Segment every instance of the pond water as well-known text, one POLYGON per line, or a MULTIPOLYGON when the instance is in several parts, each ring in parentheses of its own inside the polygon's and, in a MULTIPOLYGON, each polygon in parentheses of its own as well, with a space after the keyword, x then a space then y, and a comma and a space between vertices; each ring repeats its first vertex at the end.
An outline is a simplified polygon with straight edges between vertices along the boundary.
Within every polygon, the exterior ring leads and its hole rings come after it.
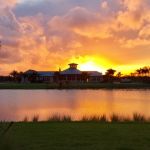
POLYGON ((9 120, 18 121, 23 120, 26 115, 31 119, 35 115, 40 115, 40 120, 47 119, 50 115, 58 113, 59 114, 67 114, 72 115, 74 119, 78 119, 82 116, 87 115, 99 115, 104 114, 109 115, 114 113, 127 116, 127 115, 131 116, 135 112, 143 114, 146 116, 150 116, 150 90, 0 90, 0 120, 9 120))

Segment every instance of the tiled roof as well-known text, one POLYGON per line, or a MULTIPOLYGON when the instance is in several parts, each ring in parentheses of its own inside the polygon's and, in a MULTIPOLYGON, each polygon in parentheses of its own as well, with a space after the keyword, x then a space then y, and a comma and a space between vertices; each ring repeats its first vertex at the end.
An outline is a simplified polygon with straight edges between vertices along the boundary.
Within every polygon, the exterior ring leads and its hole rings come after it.
MULTIPOLYGON (((88 73, 90 77, 91 76, 102 76, 102 73, 101 73, 97 71, 81 71, 75 68, 70 68, 65 70, 59 73, 62 75, 81 75, 83 73, 88 73)), ((26 74, 30 74, 37 73, 39 76, 44 77, 44 76, 47 77, 51 77, 55 75, 56 71, 41 71, 29 70, 24 73, 26 74)))
POLYGON ((97 71, 83 71, 89 74, 91 76, 102 76, 102 73, 101 73, 97 71))
POLYGON ((54 73, 56 72, 52 71, 38 71, 38 73, 37 71, 38 75, 42 77, 43 76, 49 77, 50 76, 54 76, 54 73))
POLYGON ((68 74, 69 75, 73 74, 78 75, 82 73, 80 70, 74 68, 71 68, 67 69, 61 72, 60 74, 64 75, 68 74))
POLYGON ((31 70, 28 70, 24 73, 26 74, 30 74, 37 73, 37 71, 33 70, 29 69, 31 70))
POLYGON ((76 63, 69 63, 71 64, 67 64, 70 65, 79 65, 76 63))
POLYGON ((50 76, 54 76, 55 72, 56 71, 37 71, 33 70, 29 70, 25 72, 26 73, 24 74, 31 75, 35 73, 38 75, 42 77, 42 76, 46 76, 46 77, 50 76))

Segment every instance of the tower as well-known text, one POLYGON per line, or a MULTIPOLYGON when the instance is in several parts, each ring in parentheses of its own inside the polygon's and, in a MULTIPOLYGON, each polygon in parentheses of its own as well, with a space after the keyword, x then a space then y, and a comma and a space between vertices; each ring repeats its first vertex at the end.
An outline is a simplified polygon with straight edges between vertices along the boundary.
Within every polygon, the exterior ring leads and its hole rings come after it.
POLYGON ((70 63, 72 64, 69 64, 70 69, 77 69, 78 64, 74 63, 70 63))

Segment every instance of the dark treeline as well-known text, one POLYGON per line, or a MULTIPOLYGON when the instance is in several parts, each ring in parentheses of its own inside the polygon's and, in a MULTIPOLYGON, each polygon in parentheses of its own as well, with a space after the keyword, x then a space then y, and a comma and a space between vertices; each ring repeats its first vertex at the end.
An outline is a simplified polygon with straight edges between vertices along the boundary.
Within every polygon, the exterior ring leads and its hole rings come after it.
POLYGON ((137 82, 150 83, 150 67, 142 67, 144 68, 140 68, 136 70, 128 75, 124 75, 120 72, 115 71, 117 70, 112 69, 108 69, 105 74, 104 77, 104 82, 129 82, 127 83, 132 82, 137 82))
POLYGON ((131 75, 124 75, 120 72, 115 71, 117 70, 112 69, 108 69, 103 77, 104 77, 104 82, 125 82, 123 83, 129 82, 127 83, 132 82, 137 82, 150 83, 150 67, 144 67, 136 70, 132 73, 129 74, 131 75))
MULTIPOLYGON (((125 75, 120 72, 118 72, 118 71, 111 68, 107 70, 105 74, 103 76, 103 81, 101 81, 105 83, 110 82, 110 83, 115 82, 120 82, 124 83, 137 82, 150 83, 150 67, 142 67, 144 68, 140 68, 136 70, 130 74, 129 75, 125 75)), ((26 76, 24 72, 19 72, 15 70, 13 71, 7 76, 0 76, 0 82, 15 82, 20 83, 22 79, 22 77, 24 77, 26 76)), ((29 78, 30 78, 30 81, 34 83, 37 82, 36 79, 38 75, 39 74, 33 73, 35 74, 31 74, 29 78)), ((84 73, 83 76, 85 78, 85 82, 86 82, 86 78, 88 78, 88 74, 84 73)), ((59 72, 56 71, 55 75, 58 79, 59 77, 59 72)))

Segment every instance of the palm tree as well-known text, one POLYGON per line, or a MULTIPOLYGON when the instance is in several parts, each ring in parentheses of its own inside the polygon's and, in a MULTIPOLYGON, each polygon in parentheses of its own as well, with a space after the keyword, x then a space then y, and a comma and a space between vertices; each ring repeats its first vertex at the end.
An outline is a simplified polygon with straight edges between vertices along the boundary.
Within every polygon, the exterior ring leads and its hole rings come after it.
POLYGON ((115 75, 116 70, 112 69, 108 69, 105 74, 105 76, 104 76, 106 81, 109 82, 113 82, 114 78, 114 73, 115 75))
POLYGON ((145 68, 142 68, 143 75, 148 76, 149 72, 149 68, 147 67, 143 67, 145 68))
POLYGON ((108 69, 105 75, 108 76, 113 77, 116 71, 117 70, 112 69, 108 69))
POLYGON ((121 71, 120 73, 119 71, 116 76, 116 77, 120 78, 122 75, 121 71))
POLYGON ((136 70, 138 76, 141 76, 142 72, 142 69, 141 68, 136 70))
POLYGON ((149 74, 149 68, 148 67, 144 67, 142 68, 136 70, 136 71, 139 77, 140 76, 148 76, 149 74))

